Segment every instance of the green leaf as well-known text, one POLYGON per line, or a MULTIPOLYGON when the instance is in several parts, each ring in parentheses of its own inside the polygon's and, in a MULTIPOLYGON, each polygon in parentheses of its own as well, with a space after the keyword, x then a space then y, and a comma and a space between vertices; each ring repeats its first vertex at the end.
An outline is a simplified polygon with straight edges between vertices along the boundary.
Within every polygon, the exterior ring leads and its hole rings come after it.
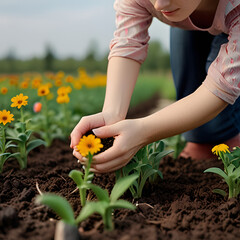
POLYGON ((223 190, 219 189, 215 189, 214 188, 213 193, 216 193, 222 195, 223 197, 227 196, 227 193, 223 190))
POLYGON ((69 174, 69 177, 73 179, 73 180, 76 184, 78 187, 82 186, 83 182, 83 173, 80 171, 76 170, 72 170, 69 174))
POLYGON ((33 140, 29 142, 28 142, 26 150, 27 150, 27 154, 32 150, 37 147, 41 145, 45 145, 46 144, 45 141, 44 141, 40 139, 36 139, 34 140, 33 140))
POLYGON ((7 149, 11 147, 18 147, 14 144, 12 144, 12 141, 8 141, 6 144, 5 148, 7 149))
POLYGON ((25 133, 27 138, 28 141, 30 137, 32 133, 32 131, 31 130, 27 130, 25 133))
POLYGON ((214 173, 219 175, 224 178, 227 183, 228 183, 229 178, 224 171, 223 172, 220 168, 212 167, 213 168, 209 168, 204 171, 204 173, 210 173, 208 172, 213 173, 214 173))
POLYGON ((157 174, 157 170, 154 169, 148 166, 143 172, 144 172, 143 177, 142 175, 141 181, 139 187, 139 191, 140 195, 141 195, 143 188, 147 180, 150 176, 155 174, 156 172, 157 174))
POLYGON ((171 153, 175 151, 173 150, 166 150, 161 152, 157 155, 157 157, 155 158, 160 159, 161 159, 171 153))
POLYGON ((1 152, 0 157, 5 156, 11 155, 12 154, 8 152, 6 153, 2 153, 1 152))
POLYGON ((25 143, 27 140, 27 135, 25 133, 22 133, 18 134, 17 138, 21 141, 25 143))
POLYGON ((117 181, 112 190, 110 197, 110 201, 113 202, 114 202, 127 190, 138 177, 138 175, 137 174, 133 174, 126 177, 122 178, 121 178, 117 181))
POLYGON ((109 194, 107 190, 106 189, 102 189, 102 188, 96 185, 89 183, 87 184, 86 184, 88 188, 89 188, 94 192, 97 197, 99 201, 103 201, 110 202, 109 194))
POLYGON ((234 171, 235 167, 233 164, 231 164, 227 167, 227 172, 229 177, 230 176, 233 174, 233 169, 234 171))
POLYGON ((110 207, 113 209, 125 208, 126 209, 135 210, 136 208, 137 207, 133 204, 125 200, 119 199, 121 200, 117 200, 116 202, 110 204, 110 207))
POLYGON ((39 195, 36 199, 36 203, 45 205, 52 209, 53 210, 61 217, 63 221, 71 225, 75 225, 75 222, 74 213, 68 201, 64 198, 60 196, 53 194, 49 193, 45 193, 47 194, 39 195))
POLYGON ((231 177, 233 178, 233 180, 237 180, 235 179, 240 178, 240 167, 239 167, 237 168, 233 171, 233 173, 231 177))
POLYGON ((134 162, 131 162, 124 167, 122 168, 124 175, 125 176, 130 175, 128 174, 135 170, 138 164, 139 163, 132 161, 134 162))
MULTIPOLYGON (((1 140, 0 142, 0 147, 1 153, 3 150, 3 144, 1 140)), ((6 148, 7 150, 7 147, 6 148)))
POLYGON ((105 203, 107 202, 87 202, 85 206, 82 208, 80 213, 76 220, 77 223, 81 222, 86 219, 90 216, 95 213, 99 213, 103 218, 106 209, 108 206, 109 205, 105 203))
POLYGON ((18 152, 14 153, 12 153, 9 157, 17 158, 21 157, 21 154, 18 152))

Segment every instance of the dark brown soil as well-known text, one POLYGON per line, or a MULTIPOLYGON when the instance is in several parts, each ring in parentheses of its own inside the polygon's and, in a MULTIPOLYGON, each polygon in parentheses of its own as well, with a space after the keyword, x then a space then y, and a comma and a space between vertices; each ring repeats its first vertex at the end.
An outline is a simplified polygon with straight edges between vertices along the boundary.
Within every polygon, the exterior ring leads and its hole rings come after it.
MULTIPOLYGON (((131 240, 145 239, 150 240, 190 240, 205 239, 218 240, 222 239, 235 240, 240 238, 240 208, 239 199, 226 200, 219 195, 213 194, 211 190, 215 188, 221 188, 226 190, 226 184, 218 177, 210 173, 204 174, 205 169, 212 166, 221 167, 220 161, 215 160, 196 162, 189 159, 179 159, 175 160, 168 156, 160 163, 160 168, 163 173, 164 180, 159 180, 155 186, 145 185, 142 198, 138 199, 137 211, 123 210, 116 210, 114 216, 115 230, 111 232, 104 232, 100 216, 94 215, 80 225, 79 229, 83 239, 97 240, 101 239, 108 240, 112 239, 131 240)), ((23 240, 27 239, 42 240, 48 240, 53 239, 57 217, 52 211, 43 206, 36 205, 34 201, 38 193, 36 183, 42 192, 52 192, 62 195, 68 199, 77 215, 80 211, 79 196, 74 182, 67 176, 72 169, 80 169, 81 167, 73 156, 68 142, 55 140, 50 148, 40 147, 32 151, 29 156, 28 166, 27 170, 19 170, 16 162, 7 162, 3 173, 0 177, 0 239, 9 240, 23 240)), ((115 180, 114 174, 106 174, 102 175, 95 175, 94 183, 111 191, 115 180)), ((123 198, 132 201, 130 193, 126 192, 123 198)), ((91 194, 89 198, 95 198, 91 194)))

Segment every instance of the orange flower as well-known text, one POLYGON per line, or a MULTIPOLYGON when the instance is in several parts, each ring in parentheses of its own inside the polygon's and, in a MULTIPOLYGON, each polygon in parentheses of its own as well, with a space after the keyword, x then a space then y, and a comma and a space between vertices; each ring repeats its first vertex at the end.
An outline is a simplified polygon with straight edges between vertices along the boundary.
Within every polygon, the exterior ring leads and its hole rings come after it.
POLYGON ((33 111, 36 113, 40 112, 42 108, 42 104, 40 102, 36 102, 33 107, 33 111))
POLYGON ((2 87, 1 90, 1 92, 4 96, 8 91, 8 89, 6 87, 2 87))

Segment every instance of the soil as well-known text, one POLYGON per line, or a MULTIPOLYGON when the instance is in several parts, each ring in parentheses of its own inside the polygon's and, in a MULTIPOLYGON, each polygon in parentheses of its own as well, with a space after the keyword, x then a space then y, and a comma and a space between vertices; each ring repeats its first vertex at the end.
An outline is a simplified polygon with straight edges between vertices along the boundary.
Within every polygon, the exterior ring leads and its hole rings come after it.
MULTIPOLYGON (((181 158, 175 159, 168 156, 162 160, 160 166, 164 179, 159 181, 154 185, 146 184, 141 198, 135 201, 138 210, 132 211, 123 209, 114 211, 114 218, 115 230, 111 232, 104 232, 101 217, 97 214, 92 216, 80 225, 79 230, 83 240, 115 239, 126 240, 137 240, 141 239, 154 240, 189 240, 206 239, 216 240, 225 239, 232 240, 239 239, 240 233, 240 207, 239 198, 229 200, 211 192, 215 187, 227 190, 226 184, 216 175, 209 173, 202 173, 206 168, 214 166, 221 167, 221 162, 217 160, 196 161, 181 158)), ((55 140, 49 149, 42 146, 29 153, 28 168, 20 171, 15 161, 10 161, 5 164, 3 173, 0 177, 0 239, 9 240, 23 239, 48 240, 54 239, 55 226, 59 218, 47 207, 35 204, 35 198, 39 194, 37 188, 44 192, 53 192, 67 198, 74 210, 77 216, 81 208, 79 203, 79 195, 74 182, 67 176, 72 169, 82 169, 72 154, 68 141, 55 140)), ((115 174, 95 175, 93 182, 101 187, 111 191, 115 181, 115 174)), ((130 192, 126 192, 122 198, 132 202, 130 192)), ((90 193, 89 198, 94 199, 94 195, 90 193)))

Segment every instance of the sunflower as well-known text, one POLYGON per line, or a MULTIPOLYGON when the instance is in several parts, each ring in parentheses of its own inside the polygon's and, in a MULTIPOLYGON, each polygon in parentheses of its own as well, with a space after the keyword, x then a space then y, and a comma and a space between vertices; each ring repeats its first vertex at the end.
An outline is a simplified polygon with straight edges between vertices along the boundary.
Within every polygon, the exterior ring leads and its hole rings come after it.
POLYGON ((212 152, 216 155, 219 156, 222 151, 224 153, 229 152, 230 154, 229 147, 225 144, 221 144, 217 145, 212 148, 212 152))
POLYGON ((80 141, 77 146, 77 151, 84 157, 88 155, 89 153, 93 155, 93 154, 98 152, 103 146, 101 143, 101 140, 98 138, 94 138, 96 137, 92 134, 91 134, 87 136, 83 136, 80 140, 80 141))
POLYGON ((1 93, 4 95, 7 94, 8 90, 6 87, 2 87, 1 89, 1 93))
POLYGON ((28 96, 24 96, 22 93, 18 95, 17 94, 15 98, 14 96, 11 100, 13 103, 12 102, 11 107, 18 107, 19 110, 22 106, 25 106, 29 103, 27 102, 28 96))
POLYGON ((12 123, 10 122, 14 120, 13 116, 15 116, 9 112, 11 111, 2 110, 4 111, 0 111, 0 123, 4 123, 2 124, 6 125, 6 123, 12 123))
POLYGON ((38 92, 38 96, 45 96, 49 94, 50 93, 49 86, 47 85, 41 85, 40 87, 39 85, 38 92))

